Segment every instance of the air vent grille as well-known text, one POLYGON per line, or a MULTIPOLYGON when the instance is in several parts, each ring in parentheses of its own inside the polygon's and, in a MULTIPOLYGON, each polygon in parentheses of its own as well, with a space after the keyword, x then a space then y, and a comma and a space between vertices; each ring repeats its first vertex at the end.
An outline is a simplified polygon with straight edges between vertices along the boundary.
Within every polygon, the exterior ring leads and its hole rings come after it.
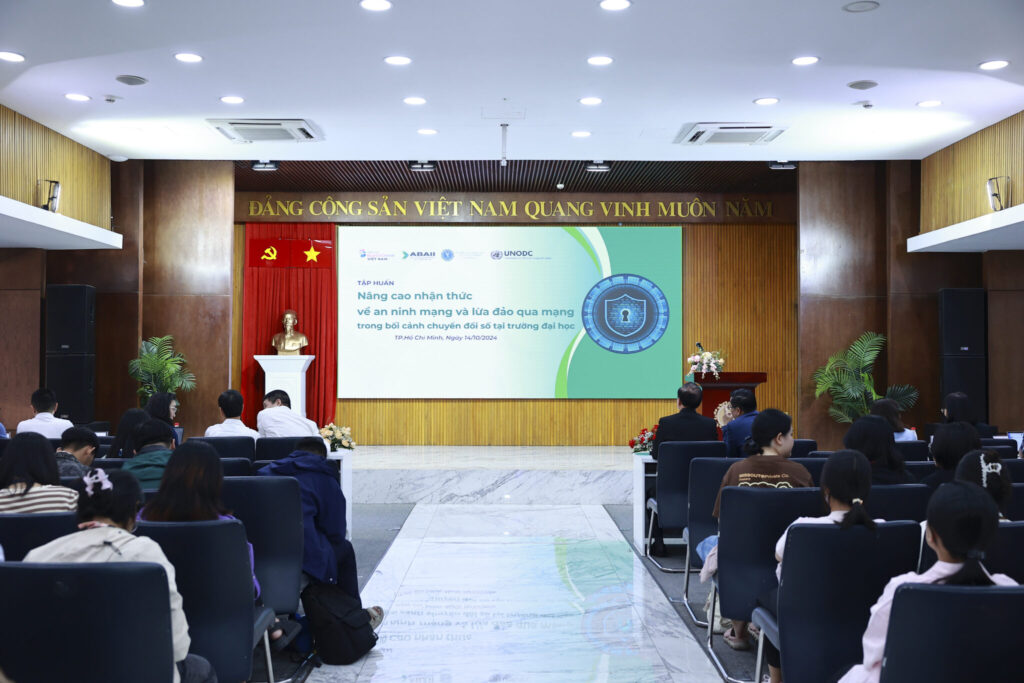
POLYGON ((703 122, 684 124, 674 140, 674 144, 691 145, 716 144, 727 144, 750 145, 765 144, 772 141, 785 131, 786 127, 763 123, 735 123, 703 122))
POLYGON ((236 143, 271 142, 311 142, 323 140, 323 136, 311 122, 303 119, 207 119, 208 123, 229 140, 236 143))

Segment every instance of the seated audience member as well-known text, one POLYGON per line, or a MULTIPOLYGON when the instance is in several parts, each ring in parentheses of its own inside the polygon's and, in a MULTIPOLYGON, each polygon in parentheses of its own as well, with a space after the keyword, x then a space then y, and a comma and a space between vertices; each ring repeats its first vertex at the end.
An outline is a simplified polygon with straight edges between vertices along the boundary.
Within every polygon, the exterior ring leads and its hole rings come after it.
POLYGON ((273 390, 265 395, 263 402, 264 409, 257 414, 257 425, 259 437, 285 437, 316 436, 320 433, 314 422, 302 417, 291 409, 290 399, 287 393, 281 390, 273 390))
POLYGON ((756 398, 752 390, 740 388, 733 391, 730 396, 730 412, 733 418, 722 428, 723 440, 726 446, 726 456, 731 457, 743 457, 743 445, 750 436, 753 422, 759 413, 757 409, 756 398))
POLYGON ((970 451, 980 448, 980 440, 977 432, 973 426, 966 422, 956 422, 947 424, 938 425, 929 447, 931 457, 937 469, 920 480, 935 490, 940 485, 953 480, 955 471, 962 457, 970 451))
POLYGON ((670 441, 718 441, 718 430, 714 419, 700 415, 696 411, 702 400, 702 388, 695 383, 689 381, 677 390, 677 413, 659 419, 651 451, 652 457, 657 459, 659 444, 670 441))
POLYGON ((879 416, 886 420, 894 431, 894 441, 912 441, 919 440, 915 429, 906 427, 903 422, 901 416, 901 411, 899 405, 894 399, 882 398, 873 402, 870 407, 870 414, 879 416))
POLYGON ((133 458, 136 451, 134 437, 135 431, 138 426, 150 419, 149 414, 141 408, 127 410, 122 416, 118 425, 116 433, 107 455, 108 458, 133 458))
POLYGON ((956 469, 955 480, 970 482, 980 486, 991 495, 999 510, 999 518, 1001 522, 1010 521, 1004 516, 1013 494, 1013 481, 1008 468, 1004 466, 998 454, 990 450, 979 449, 970 451, 960 461, 956 469))
MULTIPOLYGON (((713 517, 719 518, 722 492, 725 487, 734 486, 775 488, 774 489, 808 487, 813 485, 812 477, 804 465, 787 460, 793 446, 792 418, 778 409, 765 409, 754 419, 751 430, 751 436, 745 444, 744 449, 748 456, 732 465, 723 477, 713 510, 713 517)), ((723 637, 732 649, 748 650, 747 631, 747 622, 734 621, 732 628, 726 631, 723 637)), ((699 545, 698 551, 704 558, 718 537, 710 537, 699 545)))
POLYGON ((0 513, 35 513, 64 512, 76 510, 79 493, 61 485, 54 450, 48 439, 38 433, 24 432, 12 437, 0 461, 0 513))
POLYGON ((61 437, 61 445, 56 454, 59 476, 64 477, 81 477, 89 472, 99 446, 98 438, 93 430, 83 427, 73 427, 64 431, 61 437))
POLYGON ((59 439, 65 430, 75 426, 68 420, 55 417, 55 413, 58 407, 56 395, 51 389, 41 388, 33 392, 30 402, 34 412, 34 417, 30 419, 21 421, 17 426, 16 433, 36 432, 47 438, 59 439))
MULTIPOLYGON (((146 537, 136 537, 131 533, 136 525, 136 516, 142 501, 142 494, 135 476, 123 471, 97 469, 84 478, 85 488, 78 504, 79 530, 30 551, 24 558, 24 562, 49 563, 100 562, 146 562, 159 564, 166 572, 169 591, 173 653, 175 662, 174 681, 216 683, 216 675, 208 661, 200 656, 187 654, 191 643, 181 597, 176 588, 174 568, 155 541, 146 537)), ((75 618, 81 615, 52 615, 56 618, 75 618)))
POLYGON ((0 423, 0 438, 9 438, 9 435, 6 430, 3 424, 4 423, 0 423))
POLYGON ((173 429, 163 421, 151 419, 138 426, 134 436, 137 454, 123 466, 123 470, 128 471, 136 476, 143 490, 153 490, 158 488, 174 447, 173 429))
POLYGON ((930 499, 927 512, 926 542, 936 553, 938 560, 930 569, 920 574, 912 572, 891 579, 870 612, 870 618, 862 640, 863 662, 852 667, 838 683, 875 683, 879 681, 891 609, 896 589, 901 585, 909 583, 935 583, 966 586, 1017 585, 1013 579, 1002 574, 990 575, 981 562, 985 550, 994 536, 998 523, 998 511, 991 497, 976 485, 967 482, 955 481, 940 486, 930 499))
MULTIPOLYGON (((326 461, 327 451, 323 439, 318 436, 300 439, 296 451, 258 470, 257 474, 263 476, 291 476, 299 482, 302 502, 304 542, 303 563, 304 585, 313 582, 336 584, 351 597, 359 598, 356 561, 352 545, 346 538, 346 503, 336 472, 326 461)), ((375 630, 384 618, 381 606, 368 608, 372 626, 375 630)))
POLYGON ((177 432, 174 428, 175 424, 174 420, 176 415, 179 404, 174 393, 168 392, 160 392, 152 395, 147 402, 144 409, 152 419, 162 421, 172 428, 173 442, 174 446, 181 445, 177 432))
POLYGON ((224 419, 222 423, 213 425, 207 428, 204 437, 249 436, 256 440, 259 436, 258 432, 247 427, 240 418, 243 410, 243 398, 240 392, 233 390, 226 390, 218 398, 218 405, 224 419))
POLYGON ((983 422, 978 421, 977 410, 973 403, 964 392, 954 392, 947 395, 944 399, 943 406, 941 410, 945 423, 962 422, 967 422, 974 426, 978 433, 980 438, 993 438, 996 432, 995 428, 983 422))
POLYGON ((869 415, 857 419, 851 426, 844 437, 843 442, 845 448, 859 451, 865 455, 872 465, 872 484, 893 484, 914 483, 914 479, 906 470, 902 457, 896 449, 893 432, 888 422, 880 416, 869 415))
MULTIPOLYGON (((826 504, 830 510, 830 514, 820 517, 801 517, 791 523, 790 527, 797 524, 834 524, 845 530, 857 524, 872 531, 883 520, 870 518, 865 507, 871 488, 871 465, 862 453, 852 450, 840 450, 831 455, 824 466, 821 481, 821 490, 826 504)), ((769 665, 771 683, 779 683, 782 679, 780 652, 766 638, 764 642, 765 657, 769 665)), ((778 586, 774 586, 757 601, 774 614, 778 614, 778 586)), ((776 543, 775 554, 779 564, 776 570, 776 576, 781 581, 782 564, 789 528, 776 543)))

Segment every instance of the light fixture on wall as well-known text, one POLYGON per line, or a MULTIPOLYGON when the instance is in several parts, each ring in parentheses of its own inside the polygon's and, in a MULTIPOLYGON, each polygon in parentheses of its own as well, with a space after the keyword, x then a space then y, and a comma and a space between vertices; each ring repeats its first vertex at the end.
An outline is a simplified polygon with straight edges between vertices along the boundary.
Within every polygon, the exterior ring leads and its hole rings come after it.
POLYGON ((61 183, 56 180, 41 179, 37 181, 40 203, 40 208, 54 213, 58 210, 61 192, 61 183))
POLYGON ((262 172, 266 172, 277 171, 279 166, 279 162, 268 160, 260 160, 251 162, 251 170, 262 172))
POLYGON ((797 166, 794 162, 787 161, 783 160, 773 161, 768 162, 769 169, 774 170, 795 170, 797 166))
POLYGON ((610 171, 610 165, 602 160, 594 160, 593 162, 589 163, 585 166, 585 170, 588 172, 602 173, 610 171))
POLYGON ((408 165, 410 172, 433 172, 436 168, 436 162, 422 160, 417 161, 410 161, 408 165))
POLYGON ((999 211, 1010 205, 1011 201, 1010 193, 1011 189, 1010 176, 996 176, 988 179, 986 183, 986 190, 990 206, 993 211, 999 211))

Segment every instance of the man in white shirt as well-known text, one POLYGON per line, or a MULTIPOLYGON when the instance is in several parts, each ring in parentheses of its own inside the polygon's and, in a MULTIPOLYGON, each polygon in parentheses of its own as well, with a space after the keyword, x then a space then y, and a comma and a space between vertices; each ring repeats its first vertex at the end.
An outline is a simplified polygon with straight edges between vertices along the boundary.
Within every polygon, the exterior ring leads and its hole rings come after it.
POLYGON ((312 421, 302 417, 291 409, 289 395, 281 390, 274 390, 265 395, 263 402, 264 408, 257 414, 257 425, 259 437, 276 437, 319 436, 319 431, 316 424, 312 421))
POLYGON ((222 423, 213 425, 207 428, 204 437, 248 436, 256 440, 260 433, 247 427, 240 418, 243 408, 243 398, 239 391, 233 390, 225 390, 218 398, 218 404, 224 419, 222 423))
POLYGON ((60 439, 64 431, 74 426, 69 420, 58 418, 54 415, 58 407, 56 396, 52 390, 45 388, 41 388, 32 393, 31 404, 35 414, 33 418, 21 421, 16 428, 17 433, 33 432, 41 434, 47 438, 60 439))

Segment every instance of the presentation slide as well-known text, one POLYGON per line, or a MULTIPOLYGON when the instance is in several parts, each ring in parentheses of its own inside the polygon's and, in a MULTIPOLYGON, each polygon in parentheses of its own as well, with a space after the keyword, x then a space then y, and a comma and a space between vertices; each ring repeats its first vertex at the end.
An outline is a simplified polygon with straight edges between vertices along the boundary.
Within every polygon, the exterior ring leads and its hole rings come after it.
POLYGON ((662 398, 673 395, 682 378, 682 318, 681 227, 486 227, 478 226, 382 227, 338 226, 339 398, 487 398, 491 399, 586 398, 662 398))

